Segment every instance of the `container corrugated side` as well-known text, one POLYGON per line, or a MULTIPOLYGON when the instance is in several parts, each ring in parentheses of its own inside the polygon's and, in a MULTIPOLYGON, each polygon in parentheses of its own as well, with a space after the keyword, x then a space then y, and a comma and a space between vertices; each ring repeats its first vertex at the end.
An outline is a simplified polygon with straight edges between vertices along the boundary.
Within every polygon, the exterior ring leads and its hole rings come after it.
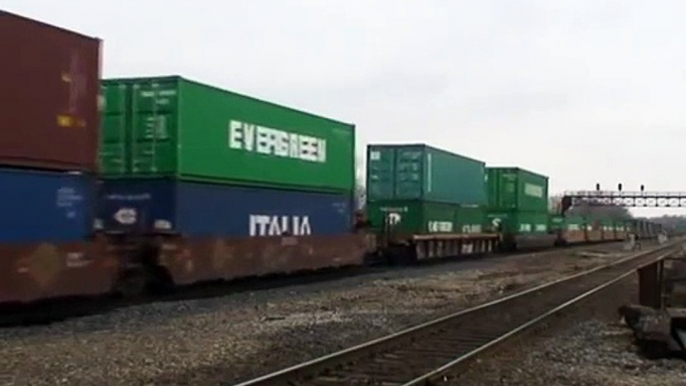
POLYGON ((0 165, 61 170, 95 171, 97 164, 97 152, 99 141, 100 118, 98 106, 100 68, 100 41, 23 17, 0 11, 0 133, 0 165))
POLYGON ((390 145, 374 144, 367 147, 367 197, 368 201, 389 200, 415 200, 456 204, 481 205, 486 204, 485 163, 422 144, 398 145, 390 145))
POLYGON ((140 177, 174 176, 189 180, 308 190, 347 192, 354 190, 355 148, 355 126, 234 93, 177 77, 148 78, 109 80, 102 83, 111 91, 107 92, 106 125, 104 130, 109 140, 104 147, 109 150, 101 158, 109 176, 140 177), (126 159, 120 162, 121 154, 126 159))
POLYGON ((0 239, 0 243, 17 244, 44 242, 66 242, 82 240, 92 232, 95 179, 90 175, 55 172, 36 171, 21 169, 0 168, 0 239))
POLYGON ((543 212, 548 210, 548 178, 544 176, 518 168, 499 168, 489 167, 486 171, 487 175, 488 197, 488 207, 494 210, 510 210, 534 212, 539 211, 543 212))
POLYGON ((169 179, 110 179, 103 181, 100 192, 100 205, 98 217, 107 231, 148 232, 169 231, 195 237, 238 237, 291 235, 295 236, 316 235, 335 235, 350 232, 352 225, 352 198, 349 194, 319 193, 180 181, 169 179))

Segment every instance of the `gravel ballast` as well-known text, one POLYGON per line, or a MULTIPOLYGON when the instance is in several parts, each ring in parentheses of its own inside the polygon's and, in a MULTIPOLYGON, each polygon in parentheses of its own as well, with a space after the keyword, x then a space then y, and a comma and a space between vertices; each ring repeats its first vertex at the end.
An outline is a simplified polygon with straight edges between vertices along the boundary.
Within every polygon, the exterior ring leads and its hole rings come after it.
POLYGON ((548 386, 555 385, 586 386, 630 386, 674 386, 686 384, 686 362, 679 359, 647 360, 641 357, 634 343, 631 330, 622 323, 597 320, 583 322, 554 337, 550 337, 529 346, 522 346, 522 359, 514 360, 502 360, 486 365, 479 372, 479 376, 472 376, 467 380, 463 379, 453 385, 463 385, 467 384, 475 386, 504 385, 548 386))
POLYGON ((500 346, 493 353, 471 363, 458 374, 449 374, 446 386, 468 385, 473 386, 511 385, 544 386, 564 385, 577 386, 673 386, 686 384, 686 361, 679 359, 649 360, 641 355, 631 330, 620 316, 618 310, 621 305, 633 304, 637 301, 638 289, 637 277, 633 276, 593 296, 545 323, 536 329, 500 346))
POLYGON ((217 298, 158 303, 126 308, 105 314, 84 317, 50 325, 0 330, 0 386, 4 379, 11 379, 13 385, 172 385, 217 384, 240 381, 326 354, 510 293, 605 263, 628 255, 615 244, 578 249, 451 263, 415 268, 405 268, 323 282, 250 292, 237 293, 217 298))

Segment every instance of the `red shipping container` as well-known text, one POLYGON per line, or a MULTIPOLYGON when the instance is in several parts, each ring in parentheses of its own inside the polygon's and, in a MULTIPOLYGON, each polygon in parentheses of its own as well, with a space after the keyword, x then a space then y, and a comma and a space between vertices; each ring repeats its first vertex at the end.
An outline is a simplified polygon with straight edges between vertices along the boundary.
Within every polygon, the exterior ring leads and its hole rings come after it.
POLYGON ((0 165, 65 170, 96 171, 100 120, 98 107, 100 68, 100 40, 55 27, 6 12, 0 10, 0 165))

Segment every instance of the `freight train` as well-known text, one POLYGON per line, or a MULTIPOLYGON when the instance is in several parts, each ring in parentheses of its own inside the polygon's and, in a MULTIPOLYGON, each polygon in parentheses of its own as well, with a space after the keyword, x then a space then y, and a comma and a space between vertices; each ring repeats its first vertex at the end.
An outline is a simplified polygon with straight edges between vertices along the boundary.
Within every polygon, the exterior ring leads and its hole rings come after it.
POLYGON ((658 231, 655 225, 647 223, 552 218, 547 212, 548 178, 517 168, 489 168, 485 163, 424 145, 370 146, 368 152, 367 209, 355 213, 355 126, 270 103, 179 77, 138 78, 100 80, 100 40, 0 11, 0 81, 5 102, 0 105, 0 255, 4 258, 0 276, 0 305, 55 298, 119 293, 134 296, 152 285, 181 285, 207 281, 360 265, 379 257, 389 263, 493 252, 497 249, 622 240, 630 230, 648 238, 658 231))

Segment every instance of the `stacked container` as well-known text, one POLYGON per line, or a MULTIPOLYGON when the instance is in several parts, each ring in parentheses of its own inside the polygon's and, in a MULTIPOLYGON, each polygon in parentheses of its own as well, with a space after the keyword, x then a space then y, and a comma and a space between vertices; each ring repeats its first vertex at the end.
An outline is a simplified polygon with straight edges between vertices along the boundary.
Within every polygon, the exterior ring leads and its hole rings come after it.
POLYGON ((395 233, 406 235, 442 233, 482 233, 486 214, 484 207, 486 200, 484 163, 422 144, 410 145, 369 145, 367 155, 367 203, 369 218, 373 227, 379 230, 392 228, 395 233))
POLYGON ((92 229, 92 215, 97 157, 99 123, 98 102, 101 41, 5 12, 0 10, 0 79, 2 98, 0 105, 0 171, 0 246, 27 246, 42 243, 82 242, 92 229))
POLYGON ((349 231, 352 223, 352 203, 354 187, 354 126, 230 92, 179 77, 110 79, 103 82, 105 100, 101 162, 104 178, 100 216, 105 229, 146 233, 169 232, 196 237, 228 237, 343 234, 349 231))
POLYGON ((489 210, 488 217, 492 226, 507 234, 528 235, 547 234, 549 229, 548 198, 548 177, 537 174, 518 168, 497 168, 487 167, 488 203, 489 210))

